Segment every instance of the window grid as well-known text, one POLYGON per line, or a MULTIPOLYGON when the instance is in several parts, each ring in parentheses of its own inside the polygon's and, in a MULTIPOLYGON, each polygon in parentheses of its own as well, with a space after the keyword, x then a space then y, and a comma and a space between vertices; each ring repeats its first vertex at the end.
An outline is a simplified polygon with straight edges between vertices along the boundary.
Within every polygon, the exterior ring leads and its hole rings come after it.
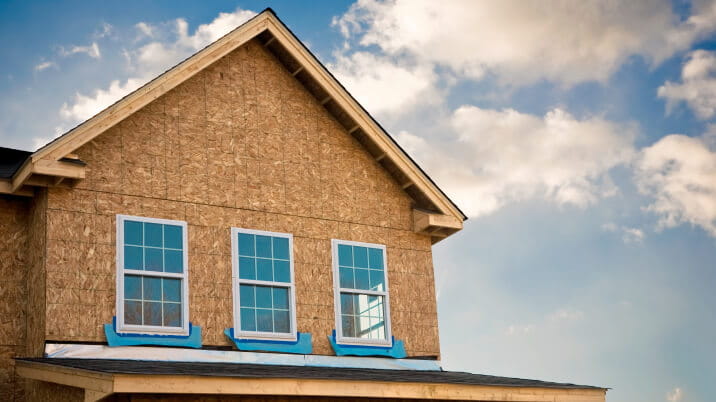
POLYGON ((278 233, 236 228, 232 228, 232 240, 234 296, 234 329, 236 338, 296 340, 295 293, 292 254, 292 234, 278 233), (271 293, 270 305, 260 305, 259 289, 266 289, 271 293), (285 308, 276 307, 276 292, 285 291, 285 308), (270 311, 271 323, 270 327, 260 324, 260 314, 266 314, 270 311), (253 293, 253 297, 246 296, 250 288, 253 293), (250 247, 247 247, 246 239, 251 239, 250 247))
POLYGON ((343 344, 368 344, 387 345, 391 344, 388 287, 386 271, 386 263, 385 246, 381 245, 348 241, 332 240, 333 255, 335 306, 337 342, 343 344), (359 274, 364 277, 359 278, 359 274))
POLYGON ((186 222, 133 216, 117 215, 117 320, 119 332, 173 334, 188 335, 188 288, 187 243, 186 222), (158 281, 157 297, 146 296, 146 281, 158 281), (125 280, 139 279, 139 291, 126 288, 125 280), (146 250, 157 250, 161 256, 153 261, 148 261, 146 250), (139 318, 126 316, 130 306, 138 307, 139 318), (178 286, 173 284, 173 295, 169 296, 165 284, 178 282, 178 286), (127 249, 141 252, 141 259, 137 259, 138 255, 128 255, 127 249), (148 227, 155 231, 152 239, 147 233, 148 227), (158 308, 158 316, 152 314, 152 308, 158 308), (167 259, 168 252, 175 253, 167 259), (137 231, 140 224, 142 231, 137 231))

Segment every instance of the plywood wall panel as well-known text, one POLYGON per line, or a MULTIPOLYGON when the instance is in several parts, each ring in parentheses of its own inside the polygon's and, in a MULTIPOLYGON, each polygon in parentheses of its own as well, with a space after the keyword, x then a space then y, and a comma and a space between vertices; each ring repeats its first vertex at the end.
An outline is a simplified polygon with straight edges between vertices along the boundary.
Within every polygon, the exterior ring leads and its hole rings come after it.
POLYGON ((232 326, 230 227, 293 233, 299 331, 313 333, 315 354, 333 354, 325 337, 334 329, 331 256, 331 238, 387 245, 392 310, 396 312, 396 337, 403 338, 409 355, 438 354, 434 290, 429 238, 411 232, 412 200, 370 154, 260 45, 251 41, 76 151, 90 168, 88 177, 75 189, 49 189, 47 209, 48 301, 46 337, 57 340, 102 342, 101 324, 110 322, 114 313, 115 243, 115 214, 124 214, 188 221, 191 322, 202 327, 205 345, 228 346, 222 330, 232 326), (81 314, 88 319, 79 324, 68 320, 81 314))

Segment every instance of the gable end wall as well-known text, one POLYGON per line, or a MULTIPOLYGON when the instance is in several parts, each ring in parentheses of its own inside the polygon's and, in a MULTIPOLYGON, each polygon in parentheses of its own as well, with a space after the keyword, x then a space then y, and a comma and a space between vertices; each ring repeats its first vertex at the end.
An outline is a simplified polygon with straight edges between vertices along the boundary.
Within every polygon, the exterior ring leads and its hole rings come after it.
POLYGON ((47 290, 46 339, 60 341, 104 341, 102 324, 111 322, 115 307, 115 214, 123 214, 188 221, 189 226, 190 312, 191 322, 203 327, 204 345, 230 346, 222 331, 232 325, 230 226, 293 233, 298 331, 313 333, 315 354, 333 354, 326 338, 334 328, 333 291, 330 246, 331 238, 386 244, 387 248, 393 335, 404 340, 409 356, 439 355, 437 320, 430 237, 412 232, 412 202, 395 181, 258 42, 249 42, 87 144, 75 152, 87 163, 87 178, 72 189, 51 188, 48 193, 47 228, 47 290))

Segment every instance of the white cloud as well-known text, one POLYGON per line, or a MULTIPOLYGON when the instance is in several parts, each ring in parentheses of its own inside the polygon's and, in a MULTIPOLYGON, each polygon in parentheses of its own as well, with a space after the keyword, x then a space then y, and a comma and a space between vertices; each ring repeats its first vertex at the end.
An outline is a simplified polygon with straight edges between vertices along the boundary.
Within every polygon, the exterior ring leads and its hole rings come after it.
POLYGON ((526 335, 532 333, 536 328, 536 326, 532 324, 527 325, 509 325, 505 331, 505 335, 512 336, 522 335, 526 335))
POLYGON ((617 191, 608 173, 613 167, 628 163, 634 155, 633 143, 636 130, 629 125, 621 125, 596 117, 579 120, 563 110, 555 109, 542 116, 524 114, 511 109, 499 110, 482 109, 474 106, 463 106, 456 110, 449 119, 455 134, 452 138, 431 141, 403 131, 397 136, 398 140, 448 192, 468 215, 475 217, 491 213, 508 203, 538 197, 563 205, 587 206, 602 197, 613 195, 617 191))
POLYGON ((670 391, 666 394, 666 401, 669 402, 682 402, 683 400, 683 392, 681 388, 680 387, 676 387, 670 391))
POLYGON ((76 93, 72 103, 64 103, 60 110, 60 114, 64 119, 74 121, 82 121, 88 119, 102 110, 141 86, 145 81, 137 79, 128 79, 124 84, 120 84, 120 82, 116 80, 111 83, 108 89, 97 89, 94 94, 89 96, 76 93))
POLYGON ((99 39, 104 38, 112 34, 114 29, 114 27, 110 24, 104 21, 101 25, 100 29, 94 33, 93 37, 99 39))
POLYGON ((647 2, 602 2, 598 1, 554 2, 547 7, 538 2, 510 1, 481 1, 459 0, 448 2, 437 2, 430 0, 399 0, 393 1, 359 0, 341 17, 333 20, 349 41, 357 37, 360 44, 366 46, 375 45, 388 55, 408 54, 427 63, 446 66, 467 77, 479 79, 488 73, 496 75, 502 82, 517 84, 531 83, 544 79, 569 85, 585 81, 606 81, 631 55, 641 55, 654 65, 680 51, 686 49, 695 41, 716 30, 716 3, 702 1, 692 5, 693 15, 680 22, 670 2, 663 0, 647 2))
MULTIPOLYGON (((188 33, 188 23, 183 19, 177 19, 170 25, 171 32, 157 32, 167 25, 151 26, 143 21, 134 26, 148 36, 166 38, 162 40, 157 40, 141 45, 138 49, 123 50, 123 56, 128 60, 135 60, 133 67, 133 76, 122 83, 114 79, 106 89, 98 88, 89 95, 76 93, 72 101, 64 103, 60 110, 60 114, 63 119, 76 123, 91 117, 141 86, 145 83, 184 59, 227 33, 256 14, 252 11, 238 9, 232 13, 220 13, 211 23, 199 25, 192 35, 188 33)), ((96 53, 99 57, 99 48, 96 53)))
POLYGON ((98 44, 95 42, 87 46, 73 46, 68 49, 63 48, 65 47, 60 47, 59 51, 60 55, 66 57, 71 55, 83 53, 92 58, 97 59, 101 59, 101 53, 98 44))
POLYGON ((682 83, 665 82, 658 90, 658 97, 667 99, 667 112, 671 111, 677 104, 684 102, 693 110, 697 117, 707 120, 716 114, 716 52, 697 50, 690 53, 687 60, 684 64, 681 75, 682 83))
POLYGON ((653 198, 653 202, 645 209, 659 215, 659 228, 669 228, 685 223, 700 227, 712 236, 716 237, 716 140, 716 127, 712 126, 710 132, 701 137, 694 138, 677 134, 665 136, 651 146, 644 149, 636 165, 635 180, 641 192, 653 198))
POLYGON ((554 322, 563 321, 571 321, 580 320, 584 318, 584 312, 580 310, 574 309, 569 309, 565 308, 556 311, 548 316, 549 320, 554 322))
POLYGON ((620 233, 622 236, 622 241, 626 244, 638 243, 642 243, 646 235, 642 229, 625 226, 621 226, 611 222, 602 225, 601 227, 603 231, 615 233, 620 233))
POLYGON ((177 19, 177 26, 179 37, 179 42, 186 47, 197 50, 220 38, 248 20, 257 14, 254 11, 238 9, 231 13, 221 13, 210 24, 203 24, 198 27, 192 35, 188 35, 188 25, 184 19, 177 19))
POLYGON ((145 36, 150 37, 154 36, 154 31, 153 27, 149 24, 144 22, 140 22, 136 24, 135 25, 135 26, 139 32, 145 36))
POLYGON ((56 63, 55 63, 51 61, 44 61, 34 66, 34 70, 40 72, 38 71, 43 71, 51 67, 57 67, 56 63))
POLYGON ((336 54, 336 62, 327 66, 337 78, 359 102, 371 112, 376 114, 387 113, 395 114, 408 112, 415 105, 435 103, 440 100, 435 87, 437 77, 432 68, 424 65, 420 66, 397 62, 387 57, 382 57, 366 52, 356 52, 349 55, 336 54))

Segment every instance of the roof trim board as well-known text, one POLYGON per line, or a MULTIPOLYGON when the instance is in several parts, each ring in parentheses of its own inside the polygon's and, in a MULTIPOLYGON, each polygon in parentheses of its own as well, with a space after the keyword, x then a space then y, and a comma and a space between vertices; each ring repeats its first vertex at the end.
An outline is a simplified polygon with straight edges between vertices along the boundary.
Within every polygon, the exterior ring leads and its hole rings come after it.
POLYGON ((58 173, 73 179, 80 179, 84 177, 83 169, 79 166, 73 170, 64 169, 68 164, 52 165, 115 125, 130 115, 166 93, 235 49, 266 32, 272 37, 263 44, 280 45, 301 67, 295 71, 302 76, 307 74, 327 93, 330 100, 325 106, 337 107, 356 124, 346 129, 351 133, 361 131, 380 151, 380 165, 387 159, 409 180, 404 187, 418 190, 440 214, 456 218, 461 222, 468 218, 437 186, 392 138, 346 90, 269 8, 143 86, 33 153, 15 175, 12 181, 12 191, 22 188, 28 178, 34 174, 47 174, 37 169, 41 167, 57 169, 58 173))
MULTIPOLYGON (((78 366, 68 359, 18 359, 15 364, 18 375, 27 378, 77 387, 91 391, 85 392, 86 400, 97 400, 86 397, 103 396, 115 393, 212 394, 355 397, 437 399, 495 401, 568 402, 604 402, 606 388, 526 381, 521 385, 460 383, 462 382, 411 381, 407 377, 390 381, 370 378, 370 374, 357 378, 346 379, 349 372, 339 378, 329 378, 309 373, 302 375, 292 366, 290 375, 276 373, 270 376, 249 373, 217 374, 210 369, 206 372, 193 370, 182 363, 172 363, 176 370, 144 372, 141 368, 114 369, 106 368, 98 370, 78 366)), ((260 370, 276 370, 269 365, 260 370)), ((242 365, 229 365, 241 370, 242 365)), ((151 365, 156 366, 156 362, 143 362, 151 365)), ((331 373, 339 369, 330 368, 331 373)), ((386 370, 376 370, 380 373, 386 370)))

